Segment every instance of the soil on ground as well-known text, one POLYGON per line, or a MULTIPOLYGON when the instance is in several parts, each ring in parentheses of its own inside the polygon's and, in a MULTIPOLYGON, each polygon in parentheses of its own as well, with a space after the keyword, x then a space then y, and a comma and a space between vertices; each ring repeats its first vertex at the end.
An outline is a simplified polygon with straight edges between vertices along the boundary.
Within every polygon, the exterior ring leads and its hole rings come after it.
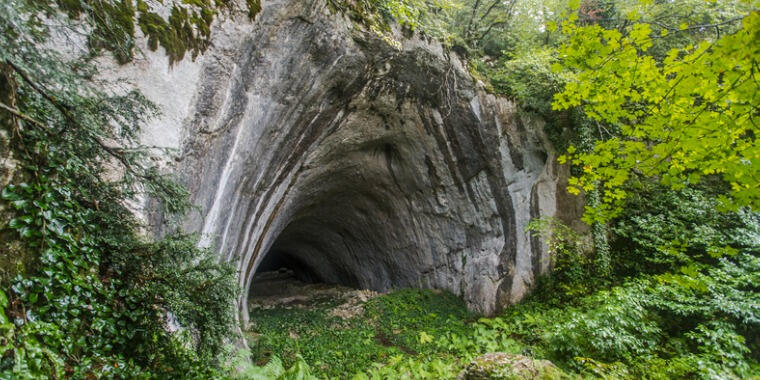
POLYGON ((297 279, 293 271, 282 269, 278 271, 257 273, 248 298, 250 315, 254 318, 257 310, 268 310, 278 308, 290 309, 292 308, 323 309, 327 308, 329 315, 346 319, 350 319, 363 313, 362 304, 367 301, 382 294, 369 290, 359 290, 336 284, 316 283, 308 283, 297 279))

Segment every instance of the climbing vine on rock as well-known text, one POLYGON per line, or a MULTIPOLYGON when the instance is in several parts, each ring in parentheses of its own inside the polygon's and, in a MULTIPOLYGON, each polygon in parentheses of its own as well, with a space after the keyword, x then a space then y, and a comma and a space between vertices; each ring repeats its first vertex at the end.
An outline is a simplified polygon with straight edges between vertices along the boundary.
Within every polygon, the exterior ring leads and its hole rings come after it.
POLYGON ((45 2, 19 0, 0 3, 0 122, 16 167, 0 193, 3 214, 9 217, 2 222, 4 252, 22 253, 24 263, 3 263, 0 293, 0 378, 154 378, 158 377, 213 378, 219 373, 222 347, 235 323, 234 300, 238 296, 233 267, 219 263, 211 252, 198 249, 192 236, 174 235, 156 242, 139 233, 141 225, 127 205, 143 194, 157 200, 167 213, 181 213, 189 207, 186 191, 151 163, 151 151, 139 145, 139 128, 159 110, 137 91, 113 93, 107 83, 93 81, 98 72, 88 57, 68 57, 48 47, 53 27, 73 34, 80 29, 89 30, 90 54, 102 49, 126 54, 131 43, 128 16, 134 11, 129 1, 66 1, 58 4, 69 13, 61 14, 45 2), (95 20, 109 18, 122 20, 114 24, 95 20))

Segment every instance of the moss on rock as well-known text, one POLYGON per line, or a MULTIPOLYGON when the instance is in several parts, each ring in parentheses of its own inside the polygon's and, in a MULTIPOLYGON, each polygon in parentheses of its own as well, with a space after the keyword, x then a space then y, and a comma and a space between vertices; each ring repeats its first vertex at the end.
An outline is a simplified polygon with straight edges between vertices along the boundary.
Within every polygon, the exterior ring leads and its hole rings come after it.
MULTIPOLYGON (((191 52, 194 59, 210 46, 211 26, 218 12, 232 9, 232 0, 177 0, 170 3, 170 14, 168 18, 162 17, 143 0, 48 0, 49 4, 56 6, 72 18, 89 17, 95 27, 88 35, 88 46, 94 54, 101 50, 111 51, 118 62, 123 64, 134 58, 134 38, 137 24, 148 40, 148 47, 154 51, 160 46, 164 48, 172 63, 182 60, 187 52, 191 52)), ((260 0, 246 0, 249 18, 254 19, 261 9, 260 0)))
POLYGON ((496 353, 489 353, 476 358, 458 375, 457 380, 540 380, 560 379, 564 377, 563 373, 553 364, 546 360, 537 360, 521 355, 516 355, 498 352, 496 353))

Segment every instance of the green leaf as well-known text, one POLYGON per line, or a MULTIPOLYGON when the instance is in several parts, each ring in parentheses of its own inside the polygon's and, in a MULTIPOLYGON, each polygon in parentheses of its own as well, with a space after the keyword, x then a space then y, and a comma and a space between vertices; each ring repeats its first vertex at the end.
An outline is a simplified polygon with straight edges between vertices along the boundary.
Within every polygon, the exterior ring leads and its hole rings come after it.
POLYGON ((20 219, 22 218, 14 218, 9 221, 8 226, 9 228, 14 229, 18 229, 26 226, 27 224, 20 219))
POLYGON ((15 190, 15 186, 11 185, 4 187, 0 193, 0 196, 2 199, 12 201, 21 199, 20 198, 20 196, 13 190, 15 190))

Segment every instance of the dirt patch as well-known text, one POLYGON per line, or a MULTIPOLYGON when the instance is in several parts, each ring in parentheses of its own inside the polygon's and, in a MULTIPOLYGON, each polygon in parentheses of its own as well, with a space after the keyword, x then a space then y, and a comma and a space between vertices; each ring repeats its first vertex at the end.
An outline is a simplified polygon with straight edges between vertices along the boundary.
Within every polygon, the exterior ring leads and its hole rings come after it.
POLYGON ((346 302, 334 308, 330 311, 330 315, 344 319, 349 319, 363 314, 363 304, 369 300, 380 295, 380 293, 368 290, 354 290, 354 291, 344 294, 344 298, 346 302))

